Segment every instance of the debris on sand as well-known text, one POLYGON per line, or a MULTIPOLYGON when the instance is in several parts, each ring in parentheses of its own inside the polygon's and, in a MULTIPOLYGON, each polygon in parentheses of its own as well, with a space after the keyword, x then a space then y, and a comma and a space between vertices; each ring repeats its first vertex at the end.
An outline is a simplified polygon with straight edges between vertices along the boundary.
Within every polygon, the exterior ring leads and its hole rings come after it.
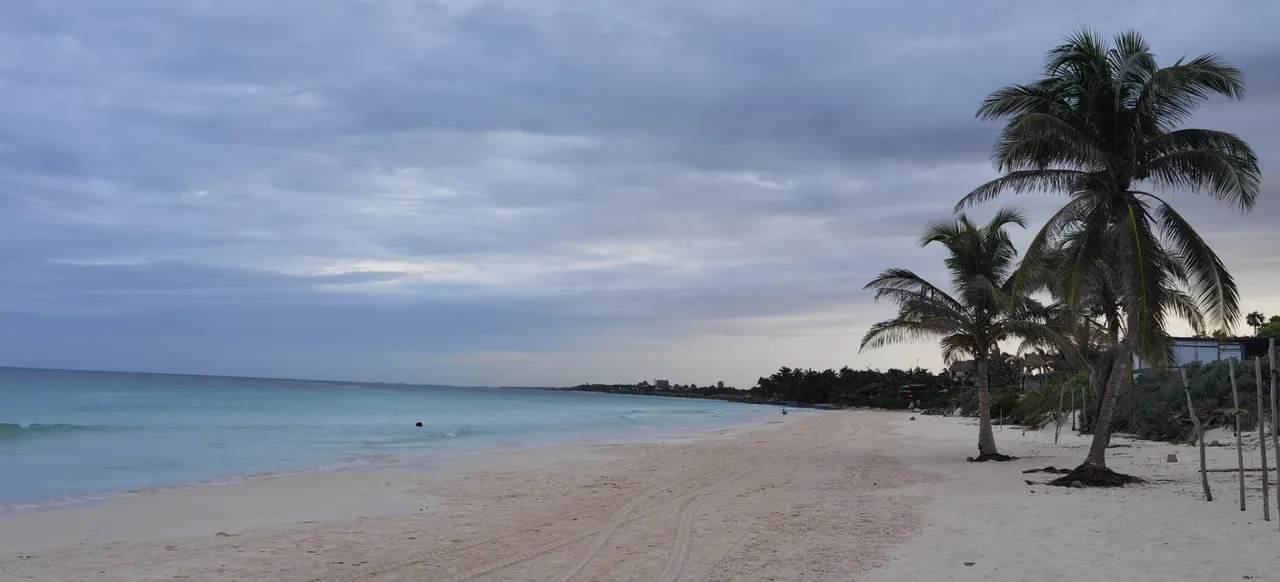
POLYGON ((1104 466, 1086 463, 1070 471, 1063 476, 1049 482, 1050 485, 1081 488, 1090 487, 1121 487, 1131 484, 1143 483, 1144 479, 1115 472, 1104 466))

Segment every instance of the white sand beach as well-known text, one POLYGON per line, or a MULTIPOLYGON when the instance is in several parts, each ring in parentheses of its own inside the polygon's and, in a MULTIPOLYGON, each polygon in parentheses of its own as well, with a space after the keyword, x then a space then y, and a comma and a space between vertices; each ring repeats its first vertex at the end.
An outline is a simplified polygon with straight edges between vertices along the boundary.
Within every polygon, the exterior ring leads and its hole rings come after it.
MULTIPOLYGON (((1022 459, 1004 464, 964 462, 976 450, 973 420, 861 411, 813 415, 714 438, 655 445, 550 448, 526 454, 485 457, 435 472, 360 470, 293 476, 143 495, 91 505, 0 515, 0 581, 154 581, 159 580, 244 581, 438 580, 839 581, 967 580, 1014 581, 1064 576, 1126 580, 1274 580, 1280 578, 1280 521, 1261 521, 1260 473, 1249 473, 1249 510, 1239 512, 1235 473, 1213 474, 1214 503, 1201 500, 1196 451, 1189 447, 1116 438, 1109 457, 1112 468, 1147 478, 1151 483, 1117 490, 1084 490, 1044 486, 1051 476, 1021 471, 1050 465, 1069 468, 1082 459, 1088 440, 1065 433, 1057 446, 1050 431, 1028 432, 1008 426, 995 434, 1002 451, 1022 459)), ((1234 446, 1209 449, 1211 467, 1235 467, 1234 446)), ((1245 458, 1257 467, 1256 451, 1245 458)))

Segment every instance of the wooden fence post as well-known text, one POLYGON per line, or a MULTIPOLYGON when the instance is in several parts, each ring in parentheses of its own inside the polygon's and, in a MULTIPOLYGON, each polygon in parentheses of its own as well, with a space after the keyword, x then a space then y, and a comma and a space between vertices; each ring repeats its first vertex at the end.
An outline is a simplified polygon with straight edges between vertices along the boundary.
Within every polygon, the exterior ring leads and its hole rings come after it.
POLYGON ((1076 389, 1074 385, 1070 389, 1070 411, 1072 422, 1072 430, 1074 433, 1077 429, 1076 418, 1075 395, 1076 389))
POLYGON ((1211 502, 1213 499, 1207 476, 1206 455, 1203 430, 1200 422, 1194 408, 1193 402, 1189 388, 1189 381, 1186 374, 1185 368, 1180 368, 1181 376, 1190 416, 1193 424, 1199 446, 1200 469, 1202 480, 1202 484, 1207 502, 1211 502))
POLYGON ((1242 440, 1240 418, 1239 414, 1240 408, 1236 377, 1234 373, 1234 358, 1227 358, 1235 411, 1234 415, 1235 433, 1237 443, 1238 465, 1239 471, 1240 511, 1246 511, 1245 475, 1243 461, 1242 440))
POLYGON ((1260 357, 1255 357, 1256 398, 1257 404, 1257 416, 1262 473, 1262 494, 1264 514, 1264 521, 1270 521, 1269 481, 1268 472, 1267 447, 1264 428, 1265 424, 1263 388, 1263 379, 1261 361, 1260 357))
MULTIPOLYGON (((1277 406, 1277 364, 1275 339, 1271 338, 1269 342, 1269 356, 1271 383, 1270 388, 1270 396, 1272 423, 1272 433, 1273 449, 1277 456, 1277 465, 1280 465, 1280 429, 1280 413, 1277 406)), ((1277 511, 1280 512, 1280 475, 1278 475, 1276 491, 1277 499, 1277 511)))

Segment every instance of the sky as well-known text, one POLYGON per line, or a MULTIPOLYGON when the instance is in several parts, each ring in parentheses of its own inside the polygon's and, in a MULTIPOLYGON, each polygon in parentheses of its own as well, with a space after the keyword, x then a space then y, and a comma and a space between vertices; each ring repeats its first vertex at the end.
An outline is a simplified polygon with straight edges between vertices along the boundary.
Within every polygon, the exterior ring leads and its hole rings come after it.
MULTIPOLYGON (((995 175, 988 158, 998 124, 973 118, 982 97, 1001 86, 1036 79, 1044 52, 1081 25, 1109 34, 1132 28, 1144 33, 1162 63, 1212 50, 1243 69, 1250 85, 1243 102, 1212 101, 1192 124, 1236 132, 1256 148, 1265 174, 1280 166, 1280 4, 1272 0, 887 1, 881 0, 270 0, 37 0, 8 3, 0 23, 0 361, 2 365, 475 385, 557 385, 661 379, 748 387, 780 367, 940 367, 936 345, 923 343, 858 352, 867 326, 894 313, 860 287, 886 267, 904 267, 944 282, 940 250, 917 248, 924 223, 949 216, 959 197, 995 175)), ((1244 309, 1280 313, 1280 186, 1267 179, 1257 208, 1247 217, 1218 202, 1179 193, 1172 198, 1227 262, 1241 288, 1244 309)), ((971 211, 980 219, 1002 204, 1021 204, 1038 224, 1062 198, 1006 198, 971 211)))

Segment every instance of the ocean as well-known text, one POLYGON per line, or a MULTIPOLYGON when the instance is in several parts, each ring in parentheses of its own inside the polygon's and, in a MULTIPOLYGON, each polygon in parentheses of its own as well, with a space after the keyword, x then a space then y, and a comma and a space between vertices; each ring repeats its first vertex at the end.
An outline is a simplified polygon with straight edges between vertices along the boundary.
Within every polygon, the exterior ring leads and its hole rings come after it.
POLYGON ((0 368, 0 512, 100 499, 138 490, 241 479, 250 476, 381 464, 426 467, 454 455, 568 443, 636 442, 666 435, 710 431, 772 419, 778 408, 718 401, 508 388, 466 388, 288 380, 0 368))

